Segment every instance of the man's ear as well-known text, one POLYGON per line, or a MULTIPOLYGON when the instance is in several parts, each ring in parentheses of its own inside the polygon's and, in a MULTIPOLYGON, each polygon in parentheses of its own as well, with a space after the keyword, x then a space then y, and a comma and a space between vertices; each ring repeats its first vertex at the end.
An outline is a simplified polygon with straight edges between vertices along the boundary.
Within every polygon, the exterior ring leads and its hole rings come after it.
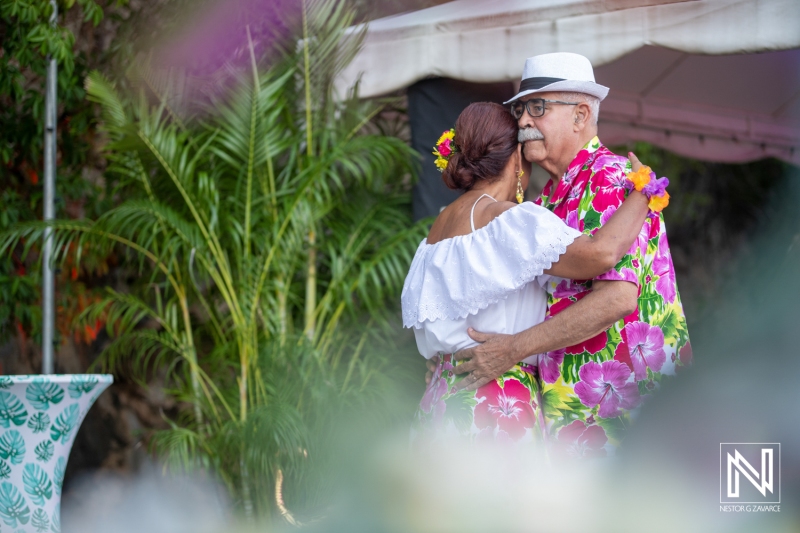
POLYGON ((575 106, 573 130, 576 132, 581 131, 587 127, 590 116, 590 107, 586 102, 582 102, 575 106))

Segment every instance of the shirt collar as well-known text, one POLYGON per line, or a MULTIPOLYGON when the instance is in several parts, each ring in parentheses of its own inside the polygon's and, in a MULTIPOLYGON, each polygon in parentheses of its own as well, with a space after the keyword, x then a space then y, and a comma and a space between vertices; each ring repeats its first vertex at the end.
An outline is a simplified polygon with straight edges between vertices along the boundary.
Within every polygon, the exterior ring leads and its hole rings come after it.
MULTIPOLYGON (((566 189, 572 186, 571 181, 568 183, 565 178, 569 175, 575 176, 584 165, 591 165, 597 155, 597 153, 603 145, 597 136, 595 136, 584 145, 570 164, 550 196, 551 199, 556 199, 552 203, 556 205, 560 204, 567 198, 566 189)), ((550 187, 553 188, 551 183, 550 187)))
POLYGON ((559 182, 563 182, 565 177, 577 166, 581 166, 588 162, 590 163, 594 160, 596 152, 603 146, 598 137, 599 136, 595 136, 584 145, 570 164, 559 182))

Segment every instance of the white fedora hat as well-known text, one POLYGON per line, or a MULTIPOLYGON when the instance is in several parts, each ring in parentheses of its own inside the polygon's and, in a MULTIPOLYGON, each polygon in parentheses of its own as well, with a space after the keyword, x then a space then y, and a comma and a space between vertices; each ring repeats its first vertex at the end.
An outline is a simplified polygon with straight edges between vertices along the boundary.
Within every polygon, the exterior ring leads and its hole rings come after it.
POLYGON ((521 82, 518 94, 504 104, 509 104, 524 96, 535 93, 559 91, 584 93, 597 97, 602 101, 607 95, 609 91, 607 87, 597 84, 595 80, 592 66, 587 57, 573 53, 560 52, 539 55, 526 59, 521 82))

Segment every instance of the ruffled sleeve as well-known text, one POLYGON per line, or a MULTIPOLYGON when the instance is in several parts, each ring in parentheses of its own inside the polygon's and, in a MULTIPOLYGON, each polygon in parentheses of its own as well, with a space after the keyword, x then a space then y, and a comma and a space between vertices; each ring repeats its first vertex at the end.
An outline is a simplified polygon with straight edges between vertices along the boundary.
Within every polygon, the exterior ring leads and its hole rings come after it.
POLYGON ((539 276, 555 262, 566 249, 582 233, 570 227, 548 210, 531 202, 525 202, 506 211, 485 226, 470 234, 447 239, 429 246, 424 239, 417 250, 405 282, 401 298, 404 327, 421 327, 423 322, 444 319, 461 319, 505 298, 539 276))

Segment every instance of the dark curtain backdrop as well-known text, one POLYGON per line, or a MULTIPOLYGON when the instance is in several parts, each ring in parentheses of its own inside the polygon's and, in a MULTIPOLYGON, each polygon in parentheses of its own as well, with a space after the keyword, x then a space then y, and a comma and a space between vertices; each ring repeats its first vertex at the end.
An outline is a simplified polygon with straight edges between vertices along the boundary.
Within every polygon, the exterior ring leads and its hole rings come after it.
POLYGON ((442 132, 454 126, 457 117, 466 106, 474 102, 487 101, 501 103, 513 96, 513 83, 482 84, 465 82, 446 78, 436 78, 419 81, 408 88, 408 109, 411 131, 412 146, 422 155, 422 166, 419 180, 413 191, 413 210, 415 220, 439 214, 441 208, 447 205, 457 198, 458 193, 447 188, 441 178, 441 174, 434 165, 433 146, 442 132))

